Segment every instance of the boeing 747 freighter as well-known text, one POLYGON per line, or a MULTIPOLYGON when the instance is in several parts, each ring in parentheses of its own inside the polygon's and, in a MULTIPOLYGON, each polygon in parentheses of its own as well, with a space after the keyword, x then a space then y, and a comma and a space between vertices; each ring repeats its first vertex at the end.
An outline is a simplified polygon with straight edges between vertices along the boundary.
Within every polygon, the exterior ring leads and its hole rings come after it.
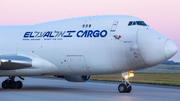
POLYGON ((117 15, 109 15, 105 16, 93 16, 74 18, 67 19, 31 25, 4 26, 0 26, 0 76, 7 76, 8 78, 2 82, 2 89, 20 89, 23 87, 23 83, 20 81, 15 81, 15 76, 24 79, 22 76, 58 75, 68 81, 77 82, 83 82, 87 81, 91 79, 91 75, 98 75, 113 74, 122 73, 123 80, 121 80, 122 82, 118 87, 119 92, 123 93, 127 93, 131 92, 132 87, 128 81, 128 77, 134 76, 134 71, 137 70, 147 68, 161 63, 167 60, 176 54, 177 50, 177 46, 169 39, 148 26, 145 22, 138 18, 133 16, 117 15))

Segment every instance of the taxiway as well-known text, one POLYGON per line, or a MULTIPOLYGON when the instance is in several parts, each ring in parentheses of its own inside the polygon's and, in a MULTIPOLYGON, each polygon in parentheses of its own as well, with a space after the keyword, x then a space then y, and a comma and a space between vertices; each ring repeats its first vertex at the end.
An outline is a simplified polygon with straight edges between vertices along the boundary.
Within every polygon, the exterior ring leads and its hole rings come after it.
MULTIPOLYGON (((163 86, 159 85, 139 84, 132 84, 132 92, 130 93, 119 93, 117 88, 119 84, 119 82, 97 81, 93 81, 82 83, 77 83, 65 81, 64 79, 56 78, 33 77, 25 77, 25 81, 22 81, 24 85, 22 89, 2 89, 0 86, 0 101, 180 101, 180 87, 163 86)), ((4 77, 0 77, 0 81, 3 82, 6 78, 4 77)))

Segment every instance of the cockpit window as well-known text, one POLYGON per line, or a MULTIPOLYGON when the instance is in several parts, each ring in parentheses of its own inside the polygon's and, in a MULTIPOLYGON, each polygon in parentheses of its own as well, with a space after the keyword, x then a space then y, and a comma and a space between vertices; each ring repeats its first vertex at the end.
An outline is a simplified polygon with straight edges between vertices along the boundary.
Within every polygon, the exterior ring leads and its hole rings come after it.
POLYGON ((133 25, 136 25, 136 22, 134 20, 133 25))
POLYGON ((146 26, 148 25, 144 22, 142 21, 141 21, 136 21, 137 25, 146 26))
POLYGON ((133 22, 131 20, 128 25, 128 26, 132 25, 133 22))
POLYGON ((143 21, 130 21, 128 24, 128 26, 136 25, 143 26, 147 26, 147 24, 143 21))

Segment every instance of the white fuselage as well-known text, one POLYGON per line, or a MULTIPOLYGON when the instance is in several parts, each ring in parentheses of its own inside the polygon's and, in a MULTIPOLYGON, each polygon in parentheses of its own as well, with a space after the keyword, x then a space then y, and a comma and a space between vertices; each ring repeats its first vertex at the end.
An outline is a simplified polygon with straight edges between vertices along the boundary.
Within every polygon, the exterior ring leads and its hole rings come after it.
POLYGON ((95 75, 108 74, 119 73, 129 71, 136 70, 153 66, 163 62, 167 60, 171 57, 177 52, 177 48, 175 44, 167 38, 159 33, 155 31, 148 26, 140 26, 136 25, 128 26, 129 21, 142 21, 141 19, 131 16, 123 16, 117 15, 115 16, 94 16, 68 19, 44 23, 34 25, 20 26, 0 26, 0 55, 14 55, 12 54, 28 57, 33 60, 32 67, 28 68, 11 70, 0 70, 0 76, 19 75, 47 75, 51 74, 56 75, 95 75))

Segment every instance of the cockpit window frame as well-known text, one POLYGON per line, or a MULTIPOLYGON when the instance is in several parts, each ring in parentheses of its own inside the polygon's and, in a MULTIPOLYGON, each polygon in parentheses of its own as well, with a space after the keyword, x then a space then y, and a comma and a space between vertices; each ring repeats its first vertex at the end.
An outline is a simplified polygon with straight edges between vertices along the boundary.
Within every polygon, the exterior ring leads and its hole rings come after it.
POLYGON ((136 21, 134 21, 132 25, 136 25, 136 21))
POLYGON ((128 26, 132 26, 136 25, 141 26, 149 26, 143 21, 129 21, 128 26))

